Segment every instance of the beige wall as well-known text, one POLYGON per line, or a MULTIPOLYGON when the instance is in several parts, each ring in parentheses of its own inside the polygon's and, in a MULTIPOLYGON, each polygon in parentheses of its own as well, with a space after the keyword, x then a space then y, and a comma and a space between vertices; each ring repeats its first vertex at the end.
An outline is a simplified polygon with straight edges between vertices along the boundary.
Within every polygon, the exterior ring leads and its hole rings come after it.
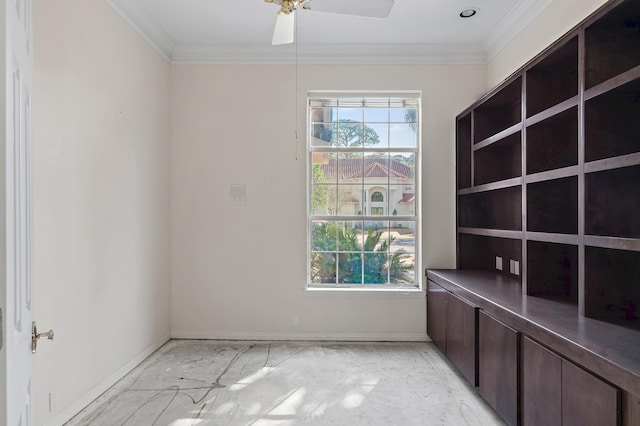
POLYGON ((66 0, 55 2, 35 2, 36 58, 34 121, 35 145, 34 274, 36 318, 42 327, 56 329, 56 341, 43 343, 34 360, 35 424, 53 421, 129 367, 171 333, 176 337, 319 338, 418 338, 425 333, 425 298, 383 294, 334 294, 305 292, 306 257, 305 190, 305 94, 307 90, 423 90, 423 230, 423 268, 455 266, 455 195, 454 117, 491 87, 500 82, 599 6, 604 0, 557 0, 486 65, 299 66, 297 91, 294 65, 169 65, 138 36, 105 2, 97 0, 66 0), (247 204, 234 207, 229 198, 230 184, 246 184, 247 204), (57 409, 48 414, 48 392, 56 392, 57 409), (292 328, 293 316, 300 317, 300 328, 292 328))
POLYGON ((172 334, 177 337, 318 338, 361 338, 383 336, 390 338, 425 338, 425 297, 375 295, 305 294, 306 250, 305 98, 307 90, 423 90, 423 267, 455 267, 455 201, 454 117, 484 91, 485 69, 484 65, 426 66, 299 66, 296 106, 295 65, 190 65, 173 66, 172 103, 172 334), (246 184, 246 205, 232 206, 229 195, 231 184, 246 184), (300 328, 292 328, 293 316, 300 317, 300 328), (296 109, 299 140, 295 142, 296 109))
POLYGON ((513 40, 491 59, 487 66, 487 90, 494 87, 542 51, 608 1, 606 0, 553 0, 547 8, 531 23, 521 31, 513 40))
POLYGON ((42 342, 34 358, 34 426, 57 419, 85 402, 130 364, 169 338, 169 226, 169 103, 170 65, 156 52, 102 0, 34 1, 35 13, 34 189, 34 312, 41 329, 55 329, 55 341, 42 342), (48 394, 55 391, 57 407, 52 414, 48 410, 48 394))

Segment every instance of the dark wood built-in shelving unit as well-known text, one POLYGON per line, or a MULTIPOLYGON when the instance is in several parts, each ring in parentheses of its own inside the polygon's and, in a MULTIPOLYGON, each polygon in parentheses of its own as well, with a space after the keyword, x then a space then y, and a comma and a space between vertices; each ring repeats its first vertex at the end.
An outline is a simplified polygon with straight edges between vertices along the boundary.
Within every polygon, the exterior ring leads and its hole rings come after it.
MULTIPOLYGON (((599 333, 590 333, 589 350, 601 354, 614 353, 626 342, 640 348, 640 0, 612 0, 457 117, 457 266, 459 272, 482 273, 497 280, 494 289, 520 295, 525 319, 527 300, 548 307, 549 315, 557 315, 577 327, 608 330, 619 339, 612 343, 602 334, 602 348, 598 347, 599 333)), ((582 352, 566 349, 580 333, 554 323, 554 334, 561 338, 542 342, 543 350, 562 357, 558 362, 562 374, 555 378, 568 386, 592 381, 573 370, 574 363, 606 382, 602 392, 613 405, 606 406, 604 424, 640 424, 640 356, 618 359, 622 373, 608 366, 607 360, 581 365, 582 352), (611 423, 611 413, 623 413, 611 423)), ((508 413, 509 424, 519 424, 539 415, 520 399, 518 420, 508 413)), ((535 327, 546 327, 534 319, 518 328, 514 321, 504 326, 537 339, 535 327)), ((556 397, 565 401, 561 407, 580 407, 580 400, 563 391, 556 397)), ((502 315, 483 297, 479 312, 491 308, 491 315, 502 315)), ((529 388, 527 392, 544 397, 545 390, 529 388)), ((486 389, 487 399, 495 398, 496 389, 486 389)), ((566 412, 558 411, 561 424, 566 424, 566 412)), ((510 335, 506 331, 491 325, 486 328, 510 335)), ((526 361, 535 368, 537 357, 526 361)), ((502 297, 496 293, 496 305, 502 297)), ((538 386, 532 376, 531 386, 538 386)), ((464 298, 464 290, 456 296, 464 298)))
MULTIPOLYGON (((637 252, 640 245, 640 87, 640 0, 614 1, 588 19, 459 116, 457 120, 458 218, 458 268, 470 266, 513 276, 508 264, 501 270, 496 269, 496 256, 509 252, 513 257, 502 260, 520 262, 517 278, 522 284, 524 294, 572 301, 583 315, 600 312, 587 297, 598 284, 587 277, 590 256, 585 256, 585 247, 637 252), (501 236, 491 234, 500 230, 527 231, 511 235, 510 247, 520 244, 519 253, 502 249, 501 236), (557 278, 562 268, 569 281, 557 278), (476 235, 471 241, 483 241, 470 244, 469 229, 476 235), (478 257, 478 248, 486 250, 478 257)), ((640 297, 627 301, 640 307, 640 297)))

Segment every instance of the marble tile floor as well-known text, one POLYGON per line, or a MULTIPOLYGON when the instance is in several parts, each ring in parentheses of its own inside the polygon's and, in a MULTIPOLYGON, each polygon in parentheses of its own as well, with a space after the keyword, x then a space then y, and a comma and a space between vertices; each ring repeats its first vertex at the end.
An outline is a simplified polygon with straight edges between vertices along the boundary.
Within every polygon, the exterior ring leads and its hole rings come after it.
POLYGON ((403 425, 503 425, 491 409, 450 365, 432 343, 257 342, 172 340, 165 345, 70 421, 66 425, 134 425, 200 426, 211 425, 403 425))

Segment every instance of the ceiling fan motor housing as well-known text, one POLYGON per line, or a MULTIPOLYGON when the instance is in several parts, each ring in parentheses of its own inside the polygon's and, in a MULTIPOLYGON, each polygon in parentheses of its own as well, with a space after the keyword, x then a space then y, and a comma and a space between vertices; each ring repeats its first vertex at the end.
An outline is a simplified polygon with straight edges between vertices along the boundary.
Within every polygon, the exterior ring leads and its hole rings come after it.
POLYGON ((300 1, 298 0, 265 0, 265 2, 270 3, 275 3, 281 6, 280 13, 290 14, 296 10, 296 4, 301 5, 305 0, 300 1))

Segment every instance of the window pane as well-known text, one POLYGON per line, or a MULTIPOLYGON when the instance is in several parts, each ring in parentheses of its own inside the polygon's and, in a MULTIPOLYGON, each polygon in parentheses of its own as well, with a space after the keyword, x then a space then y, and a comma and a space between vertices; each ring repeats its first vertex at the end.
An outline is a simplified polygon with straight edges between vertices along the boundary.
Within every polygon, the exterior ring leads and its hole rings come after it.
POLYGON ((389 123, 366 123, 364 126, 364 145, 368 147, 383 148, 387 148, 389 143, 389 123))
POLYGON ((417 108, 390 108, 390 117, 389 121, 396 123, 417 123, 417 108))
POLYGON ((355 148, 363 146, 364 138, 363 123, 353 121, 340 119, 340 120, 337 124, 337 130, 333 135, 333 141, 332 143, 341 148, 355 148))
POLYGON ((362 254, 358 253, 338 253, 338 282, 346 284, 362 284, 362 254))
POLYGON ((370 190, 373 185, 382 185, 387 186, 389 177, 389 153, 364 153, 364 164, 363 177, 365 190, 370 194, 370 190))
POLYGON ((414 254, 391 254, 389 262, 390 266, 390 283, 400 285, 416 285, 415 276, 416 278, 415 267, 414 254))
POLYGON ((338 183, 343 184, 349 184, 356 185, 361 187, 363 182, 364 165, 363 160, 364 156, 363 153, 340 153, 338 156, 337 175, 338 183))
POLYGON ((388 227, 389 223, 385 221, 365 221, 364 223, 365 229, 363 249, 364 252, 379 252, 386 253, 389 249, 389 243, 388 239, 389 231, 388 227))
POLYGON ((314 284, 336 284, 336 257, 337 257, 336 253, 322 253, 313 252, 311 255, 311 282, 314 284))
POLYGON ((338 107, 337 113, 338 121, 347 121, 359 123, 362 123, 364 110, 363 108, 338 107))
POLYGON ((415 221, 409 221, 395 222, 391 221, 391 236, 390 251, 393 252, 403 251, 410 252, 414 252, 416 247, 415 232, 415 221))
POLYGON ((338 185, 337 212, 338 215, 351 216, 355 216, 362 213, 362 187, 359 185, 338 185))
POLYGON ((332 107, 312 107, 310 110, 310 117, 312 123, 330 123, 336 120, 337 114, 337 109, 332 107))
POLYGON ((372 185, 368 190, 368 214, 371 216, 381 216, 389 214, 388 207, 388 186, 372 185))
POLYGON ((415 185, 403 185, 401 184, 396 187, 397 189, 394 193, 395 197, 391 204, 392 216, 415 216, 415 185))
POLYGON ((336 214, 337 210, 336 198, 337 194, 337 185, 312 184, 311 205, 312 215, 332 215, 336 214))
POLYGON ((400 180, 404 183, 415 184, 415 153, 390 152, 390 161, 392 173, 392 176, 400 180))
POLYGON ((384 284, 388 282, 388 278, 387 267, 388 257, 387 253, 364 253, 364 284, 384 284))
MULTIPOLYGON (((364 121, 367 123, 384 123, 388 122, 389 118, 389 108, 385 107, 379 108, 365 108, 364 113, 364 121)), ((385 103, 388 104, 388 102, 385 103)))
POLYGON ((391 236, 389 265, 391 282, 396 284, 407 283, 414 283, 415 279, 415 256, 416 248, 415 229, 416 225, 415 221, 391 222, 391 236))
POLYGON ((417 145, 417 130, 415 124, 397 123, 393 123, 390 127, 389 144, 391 148, 398 147, 404 147, 415 148, 417 145))
POLYGON ((311 247, 312 251, 321 251, 325 252, 330 251, 336 251, 337 243, 337 228, 335 222, 329 221, 312 221, 311 232, 311 247))
POLYGON ((311 146, 316 147, 325 147, 334 146, 335 144, 336 123, 311 123, 311 146))
POLYGON ((336 164, 335 159, 337 154, 322 152, 311 152, 312 159, 312 183, 317 184, 326 184, 337 183, 337 176, 335 168, 336 164))
POLYGON ((337 234, 338 244, 338 250, 342 252, 361 252, 361 246, 363 238, 363 233, 361 225, 360 227, 361 222, 357 221, 343 221, 337 223, 338 230, 337 234))

